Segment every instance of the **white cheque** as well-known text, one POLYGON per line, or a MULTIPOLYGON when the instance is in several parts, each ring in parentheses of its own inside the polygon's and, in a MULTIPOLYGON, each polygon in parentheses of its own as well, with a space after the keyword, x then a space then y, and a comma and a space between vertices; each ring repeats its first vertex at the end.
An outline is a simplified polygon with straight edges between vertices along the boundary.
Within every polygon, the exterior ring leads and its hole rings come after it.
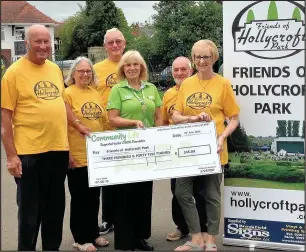
POLYGON ((91 136, 87 138, 87 154, 89 185, 91 187, 163 179, 179 177, 183 177, 221 173, 221 167, 219 155, 217 153, 216 131, 214 122, 193 123, 142 129, 119 130, 95 133, 91 133, 91 136))

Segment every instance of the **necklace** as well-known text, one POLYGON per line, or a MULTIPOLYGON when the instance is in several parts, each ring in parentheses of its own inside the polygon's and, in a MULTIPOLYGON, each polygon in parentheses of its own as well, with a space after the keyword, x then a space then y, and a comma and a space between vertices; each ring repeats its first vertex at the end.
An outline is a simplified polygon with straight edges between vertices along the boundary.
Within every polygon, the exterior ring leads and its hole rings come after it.
POLYGON ((204 92, 206 88, 209 84, 211 80, 215 75, 213 74, 211 78, 210 79, 205 81, 205 85, 204 85, 201 83, 202 81, 199 76, 199 74, 197 75, 198 77, 199 82, 200 86, 204 89, 204 92))

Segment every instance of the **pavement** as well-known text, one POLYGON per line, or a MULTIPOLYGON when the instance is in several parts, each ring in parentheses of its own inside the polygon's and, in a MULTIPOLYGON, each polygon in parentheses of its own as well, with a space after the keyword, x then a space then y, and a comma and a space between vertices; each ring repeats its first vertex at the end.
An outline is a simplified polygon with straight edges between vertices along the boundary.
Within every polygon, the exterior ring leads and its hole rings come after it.
MULTIPOLYGON (((171 199, 170 180, 161 180, 159 181, 154 181, 152 215, 152 236, 148 241, 154 246, 156 251, 173 251, 178 246, 186 242, 189 238, 174 242, 170 242, 166 241, 165 237, 168 232, 176 230, 171 217, 171 199)), ((6 171, 6 162, 5 153, 1 144, 2 151, 1 152, 1 251, 17 250, 17 224, 16 186, 13 177, 6 171)), ((74 250, 72 247, 73 239, 69 228, 70 208, 70 196, 67 185, 67 179, 66 181, 66 208, 63 229, 63 238, 60 250, 65 251, 74 250)), ((248 251, 248 248, 228 246, 223 246, 222 242, 223 232, 223 209, 222 212, 220 228, 220 233, 217 237, 217 241, 218 251, 248 251)), ((114 250, 113 241, 113 231, 104 236, 106 238, 110 241, 110 247, 98 249, 101 250, 110 251, 114 250)), ((41 240, 39 235, 37 246, 37 250, 41 250, 41 240)), ((101 215, 101 208, 100 210, 100 217, 101 215)))

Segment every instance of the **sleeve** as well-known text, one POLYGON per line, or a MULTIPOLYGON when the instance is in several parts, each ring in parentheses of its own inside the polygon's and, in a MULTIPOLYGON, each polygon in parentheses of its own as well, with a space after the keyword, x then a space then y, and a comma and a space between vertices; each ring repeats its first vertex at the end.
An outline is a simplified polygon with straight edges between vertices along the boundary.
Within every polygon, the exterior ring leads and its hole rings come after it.
POLYGON ((18 96, 19 96, 18 91, 16 87, 15 77, 11 72, 10 74, 12 78, 9 78, 6 73, 1 80, 1 108, 7 109, 13 111, 15 110, 17 104, 18 96))
POLYGON ((103 111, 101 118, 102 120, 103 131, 112 130, 112 128, 110 126, 108 116, 107 111, 103 106, 102 104, 101 104, 103 111))
POLYGON ((163 97, 161 110, 162 114, 163 121, 169 121, 168 112, 167 114, 166 99, 166 92, 163 97))
POLYGON ((154 90, 155 100, 155 107, 160 107, 162 105, 162 101, 161 100, 160 95, 156 87, 157 86, 154 86, 154 90))
POLYGON ((121 100, 120 93, 118 87, 117 88, 116 85, 111 89, 111 91, 109 95, 108 102, 106 108, 108 110, 112 109, 116 109, 121 110, 122 101, 121 100))
POLYGON ((71 107, 72 103, 72 99, 70 94, 68 90, 69 89, 65 89, 63 93, 63 98, 65 102, 66 103, 70 105, 71 107))
POLYGON ((235 115, 239 114, 240 110, 239 106, 236 99, 234 92, 230 83, 230 81, 227 81, 225 85, 225 90, 223 100, 223 110, 226 117, 231 117, 235 115))
POLYGON ((178 95, 178 97, 176 103, 174 107, 174 110, 178 111, 182 113, 183 113, 184 109, 184 90, 183 83, 179 90, 178 95))

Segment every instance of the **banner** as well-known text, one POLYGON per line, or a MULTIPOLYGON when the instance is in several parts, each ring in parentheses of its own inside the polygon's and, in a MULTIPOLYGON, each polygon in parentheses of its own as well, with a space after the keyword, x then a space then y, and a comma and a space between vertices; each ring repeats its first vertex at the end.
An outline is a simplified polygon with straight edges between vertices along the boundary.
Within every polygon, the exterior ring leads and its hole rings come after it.
POLYGON ((305 5, 303 1, 223 1, 223 25, 224 77, 230 80, 241 109, 239 126, 228 140, 230 168, 224 171, 224 244, 272 249, 297 250, 304 251, 305 235, 305 208, 304 195, 305 173, 304 141, 305 136, 304 105, 305 86, 304 82, 305 70, 305 5))

